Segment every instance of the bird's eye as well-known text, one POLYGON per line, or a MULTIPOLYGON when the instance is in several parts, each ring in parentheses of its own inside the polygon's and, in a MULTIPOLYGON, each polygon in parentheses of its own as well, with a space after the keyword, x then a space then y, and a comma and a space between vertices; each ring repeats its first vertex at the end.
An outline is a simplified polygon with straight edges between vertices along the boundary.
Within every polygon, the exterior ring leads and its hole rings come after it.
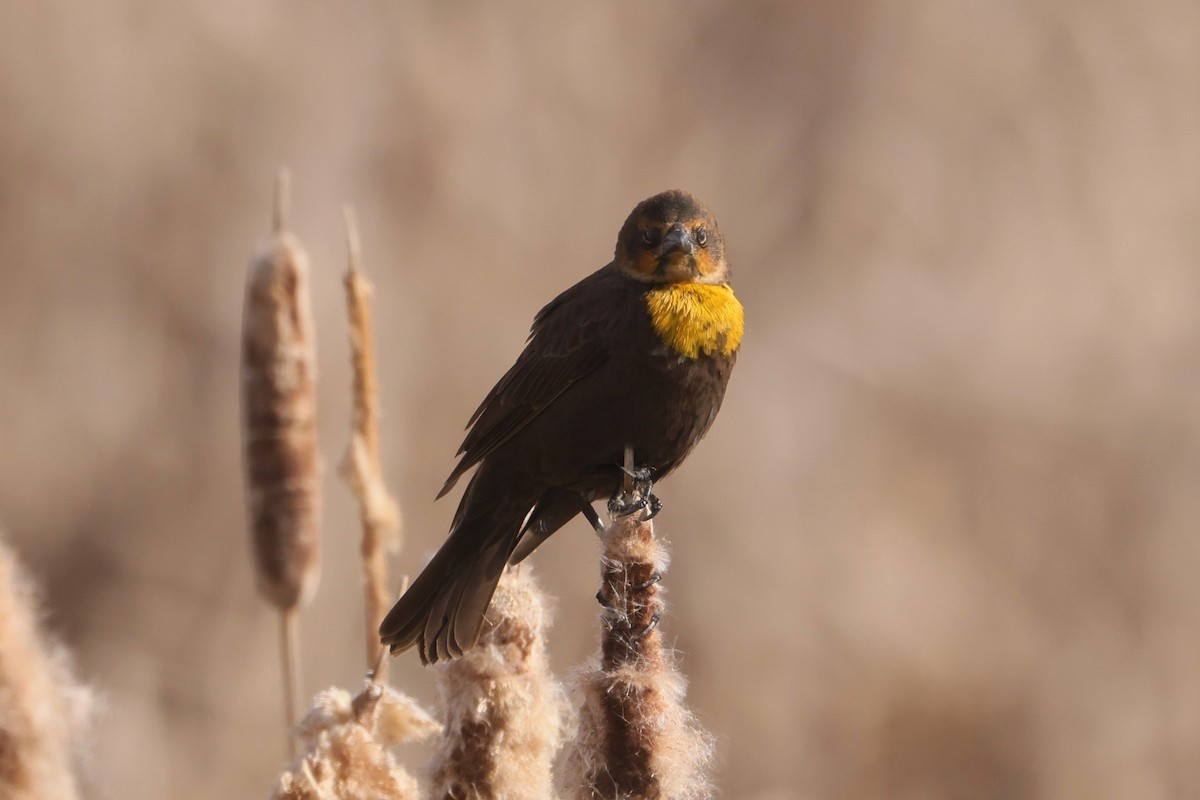
POLYGON ((694 238, 697 244, 702 247, 706 247, 708 240, 708 236, 706 230, 703 228, 697 228, 694 233, 694 238))
POLYGON ((641 232, 641 238, 644 244, 649 245, 653 245, 657 238, 657 232, 652 229, 643 229, 641 232))

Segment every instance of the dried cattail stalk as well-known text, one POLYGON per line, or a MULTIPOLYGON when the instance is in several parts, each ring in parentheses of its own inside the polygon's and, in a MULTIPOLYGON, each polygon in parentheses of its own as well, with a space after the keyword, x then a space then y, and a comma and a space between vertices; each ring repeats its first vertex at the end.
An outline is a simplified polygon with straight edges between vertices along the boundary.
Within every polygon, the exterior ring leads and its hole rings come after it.
POLYGON ((250 267, 245 296, 242 350, 242 415, 246 498, 259 592, 281 611, 286 701, 289 730, 293 725, 298 666, 296 658, 297 609, 314 593, 319 573, 319 523, 320 495, 316 427, 315 346, 308 288, 308 258, 297 240, 285 230, 287 175, 281 172, 276 188, 274 232, 250 267))
POLYGON ((370 307, 371 285, 361 270, 361 248, 352 209, 345 210, 349 254, 345 281, 354 377, 353 388, 354 403, 352 438, 341 467, 341 474, 358 499, 363 532, 360 549, 364 579, 364 600, 367 666, 378 665, 375 671, 377 680, 382 680, 387 661, 379 659, 382 648, 378 628, 391 602, 387 587, 387 551, 398 548, 400 519, 398 504, 388 491, 383 479, 380 458, 378 396, 370 307))
POLYGON ((551 769, 553 757, 559 743, 564 704, 561 689, 549 672, 546 662, 544 636, 547 620, 543 597, 527 566, 504 573, 488 612, 489 624, 477 646, 458 659, 436 667, 445 720, 443 739, 429 766, 430 798, 465 800, 501 798, 516 800, 553 798, 551 769))
POLYGON ((66 649, 48 640, 39 630, 37 605, 30 586, 11 551, 0 542, 0 796, 8 800, 74 800, 80 796, 79 771, 84 740, 92 706, 91 691, 75 682, 66 649))
POLYGON ((363 691, 353 698, 344 690, 332 688, 317 695, 313 707, 299 724, 299 732, 306 752, 278 779, 272 796, 274 800, 418 800, 418 781, 393 760, 388 748, 395 745, 429 738, 440 730, 438 723, 409 697, 370 680, 363 691))
POLYGON ((684 702, 686 681, 676 668, 671 654, 664 649, 658 624, 665 607, 658 579, 667 567, 668 557, 664 546, 656 539, 652 523, 634 515, 614 517, 602 534, 602 646, 598 664, 577 674, 573 689, 579 709, 579 727, 565 749, 560 786, 564 797, 591 800, 603 798, 702 798, 712 794, 707 772, 713 751, 712 737, 701 729, 684 702))

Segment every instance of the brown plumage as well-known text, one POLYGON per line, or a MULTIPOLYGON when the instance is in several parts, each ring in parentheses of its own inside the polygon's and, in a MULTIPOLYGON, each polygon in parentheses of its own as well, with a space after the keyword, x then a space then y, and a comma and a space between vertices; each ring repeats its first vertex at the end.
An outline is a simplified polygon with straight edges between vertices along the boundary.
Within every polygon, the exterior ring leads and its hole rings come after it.
POLYGON ((671 190, 638 204, 620 231, 614 260, 559 295, 536 315, 526 348, 473 414, 458 463, 438 496, 446 494, 466 471, 478 465, 460 501, 448 539, 380 625, 381 640, 397 653, 417 643, 425 663, 456 657, 472 647, 479 637, 484 615, 505 564, 518 562, 593 501, 613 496, 621 484, 624 448, 632 445, 636 462, 658 480, 676 467, 707 432, 721 404, 742 334, 742 310, 729 288, 724 243, 712 214, 690 194, 671 190))

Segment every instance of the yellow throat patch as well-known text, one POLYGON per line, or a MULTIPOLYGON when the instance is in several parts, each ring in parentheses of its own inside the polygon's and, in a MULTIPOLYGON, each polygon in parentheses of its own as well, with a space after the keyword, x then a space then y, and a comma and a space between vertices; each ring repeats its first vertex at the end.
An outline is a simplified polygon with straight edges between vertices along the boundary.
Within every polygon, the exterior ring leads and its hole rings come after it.
POLYGON ((744 330, 744 310, 728 284, 672 283, 649 290, 646 297, 652 324, 662 341, 682 356, 693 359, 703 355, 719 354, 730 356, 738 349, 744 330))

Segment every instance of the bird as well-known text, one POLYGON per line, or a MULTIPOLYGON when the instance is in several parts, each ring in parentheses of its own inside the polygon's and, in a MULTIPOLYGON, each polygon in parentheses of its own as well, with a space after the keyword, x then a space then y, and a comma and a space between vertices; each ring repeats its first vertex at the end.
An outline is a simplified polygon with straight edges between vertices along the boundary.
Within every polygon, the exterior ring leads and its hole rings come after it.
POLYGON ((378 635, 393 655, 417 645, 423 664, 458 658, 478 643, 489 603, 505 567, 523 560, 556 531, 582 512, 598 530, 602 525, 591 503, 616 496, 623 483, 626 447, 631 447, 640 478, 648 487, 673 471, 708 432, 721 406, 744 332, 744 309, 732 290, 724 238, 711 211, 689 192, 670 189, 636 204, 619 231, 612 261, 559 294, 536 314, 524 350, 471 416, 457 462, 437 497, 445 496, 465 473, 477 466, 458 504, 447 539, 382 621, 378 635))

